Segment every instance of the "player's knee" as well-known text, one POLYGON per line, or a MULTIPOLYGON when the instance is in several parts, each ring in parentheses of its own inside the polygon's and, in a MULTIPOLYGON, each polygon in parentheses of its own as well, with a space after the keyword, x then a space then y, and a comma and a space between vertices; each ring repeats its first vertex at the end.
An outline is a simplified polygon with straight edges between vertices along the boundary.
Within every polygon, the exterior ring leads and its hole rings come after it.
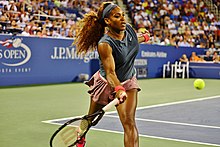
POLYGON ((130 129, 135 126, 135 122, 134 118, 130 117, 123 117, 121 120, 122 124, 124 128, 130 129))

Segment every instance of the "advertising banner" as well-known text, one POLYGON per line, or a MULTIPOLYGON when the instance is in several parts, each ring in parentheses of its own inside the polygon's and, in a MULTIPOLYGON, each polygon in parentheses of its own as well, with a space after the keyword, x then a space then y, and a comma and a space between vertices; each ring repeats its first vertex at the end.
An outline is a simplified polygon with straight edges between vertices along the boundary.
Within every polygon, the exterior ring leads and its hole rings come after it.
POLYGON ((71 46, 73 40, 69 39, 44 38, 30 37, 21 37, 17 36, 12 38, 11 36, 5 36, 0 36, 0 86, 14 85, 37 84, 58 83, 63 82, 67 82, 78 81, 80 77, 78 76, 83 75, 87 78, 87 76, 91 74, 91 72, 96 69, 91 69, 89 68, 94 67, 90 61, 92 59, 97 59, 98 57, 97 51, 87 54, 84 58, 76 54, 75 47, 71 46))
POLYGON ((179 60, 180 57, 184 54, 186 54, 189 59, 190 57, 192 52, 196 52, 199 55, 204 54, 204 49, 193 48, 183 47, 179 47, 177 48, 173 46, 164 46, 154 45, 140 44, 140 50, 138 55, 136 59, 137 60, 137 64, 136 62, 135 65, 137 69, 138 75, 137 73, 138 78, 155 78, 162 77, 163 65, 164 64, 165 64, 169 61, 171 64, 179 60))
MULTIPOLYGON (((85 57, 76 54, 76 50, 74 46, 70 46, 74 40, 70 39, 46 38, 17 36, 4 35, 0 35, 0 86, 22 85, 33 84, 47 84, 54 83, 73 82, 82 81, 87 79, 94 73, 99 69, 98 55, 97 51, 86 54, 85 57)), ((137 78, 155 78, 162 77, 162 69, 163 65, 169 61, 173 63, 180 58, 182 54, 186 54, 189 58, 192 52, 194 51, 198 54, 204 54, 204 49, 192 48, 178 48, 171 46, 164 46, 154 45, 140 44, 140 49, 137 57, 135 61, 135 66, 137 70, 137 78)), ((198 70, 194 70, 195 72, 198 70)))

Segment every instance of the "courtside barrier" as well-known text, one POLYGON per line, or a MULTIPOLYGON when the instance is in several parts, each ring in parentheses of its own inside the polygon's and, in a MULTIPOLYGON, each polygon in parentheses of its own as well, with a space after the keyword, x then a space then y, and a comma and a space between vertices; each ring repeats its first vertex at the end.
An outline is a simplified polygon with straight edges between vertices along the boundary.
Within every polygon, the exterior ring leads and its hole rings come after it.
MULTIPOLYGON (((0 86, 22 85, 31 84, 46 84, 53 83, 74 82, 86 80, 99 68, 98 56, 98 52, 93 52, 89 53, 84 57, 76 54, 76 50, 74 46, 71 46, 73 40, 71 39, 46 38, 32 37, 17 36, 5 35, 0 35, 0 86)), ((204 52, 204 50, 195 48, 179 48, 164 46, 141 44, 139 53, 135 62, 136 67, 138 72, 138 78, 153 78, 162 77, 162 65, 169 61, 174 62, 175 60, 180 58, 183 53, 189 56, 193 50, 199 54, 204 52)))
POLYGON ((71 46, 73 40, 71 39, 42 38, 34 37, 26 37, 16 36, 12 38, 12 36, 5 35, 0 37, 0 44, 1 42, 0 51, 0 85, 3 86, 14 85, 37 84, 46 84, 51 83, 70 82, 77 81, 81 80, 80 77, 88 78, 88 76, 80 76, 83 75, 91 75, 90 64, 90 59, 97 59, 98 57, 96 52, 88 53, 84 58, 76 54, 75 46, 71 46))

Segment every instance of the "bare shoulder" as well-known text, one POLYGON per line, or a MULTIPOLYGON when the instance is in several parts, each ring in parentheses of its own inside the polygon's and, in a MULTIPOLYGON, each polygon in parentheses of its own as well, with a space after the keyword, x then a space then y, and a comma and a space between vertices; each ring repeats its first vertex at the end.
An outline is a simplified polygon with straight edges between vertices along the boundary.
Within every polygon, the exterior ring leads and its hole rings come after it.
POLYGON ((102 42, 98 44, 98 48, 104 48, 102 47, 106 48, 104 47, 110 47, 109 43, 105 42, 102 42))
POLYGON ((99 43, 98 46, 98 51, 100 55, 101 56, 105 57, 112 53, 112 49, 110 45, 106 42, 101 42, 103 43, 99 43))

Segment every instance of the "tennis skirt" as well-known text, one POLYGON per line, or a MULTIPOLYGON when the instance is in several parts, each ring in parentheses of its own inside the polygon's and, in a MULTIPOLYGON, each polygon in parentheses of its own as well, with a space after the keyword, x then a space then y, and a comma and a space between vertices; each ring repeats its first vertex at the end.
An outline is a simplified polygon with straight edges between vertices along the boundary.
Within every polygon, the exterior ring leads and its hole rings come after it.
MULTIPOLYGON (((106 105, 111 101, 114 99, 114 94, 115 96, 114 89, 110 87, 107 81, 104 77, 101 76, 99 71, 97 71, 90 79, 90 80, 85 82, 85 84, 89 86, 91 88, 88 91, 93 101, 97 103, 102 105, 106 105)), ((137 82, 136 76, 133 76, 132 78, 125 81, 121 83, 122 85, 125 89, 127 92, 127 90, 136 89, 139 91, 141 90, 137 82)))

